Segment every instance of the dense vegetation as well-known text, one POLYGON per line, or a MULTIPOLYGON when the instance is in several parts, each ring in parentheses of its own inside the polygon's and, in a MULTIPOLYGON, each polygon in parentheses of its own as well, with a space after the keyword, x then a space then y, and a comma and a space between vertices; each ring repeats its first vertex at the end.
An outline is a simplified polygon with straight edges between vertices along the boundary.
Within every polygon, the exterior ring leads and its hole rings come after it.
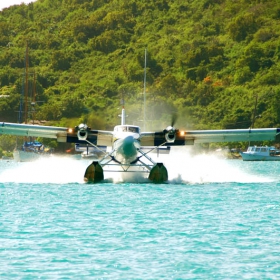
MULTIPOLYGON (((280 52, 279 36, 280 2, 275 0, 132 0, 39 0, 28 5, 23 4, 4 9, 0 14, 0 95, 9 95, 9 98, 0 98, 0 120, 18 122, 19 99, 23 92, 26 42, 29 46, 29 71, 36 74, 36 107, 36 120, 47 120, 50 125, 71 126, 84 122, 97 129, 111 129, 119 120, 121 97, 125 99, 128 117, 127 122, 143 126, 143 101, 145 48, 147 51, 146 114, 146 129, 157 130, 169 125, 172 113, 176 112, 179 116, 177 126, 186 129, 211 129, 261 127, 280 127, 280 64, 279 60, 280 52)), ((33 79, 30 74, 30 84, 33 79)))

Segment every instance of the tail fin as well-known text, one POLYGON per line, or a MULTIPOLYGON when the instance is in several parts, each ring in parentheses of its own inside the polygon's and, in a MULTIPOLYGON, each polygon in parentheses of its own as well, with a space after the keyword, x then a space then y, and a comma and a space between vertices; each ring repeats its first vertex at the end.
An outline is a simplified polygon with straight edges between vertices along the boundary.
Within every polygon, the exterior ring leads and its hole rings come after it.
POLYGON ((121 125, 125 125, 125 110, 123 106, 122 110, 121 119, 121 125))

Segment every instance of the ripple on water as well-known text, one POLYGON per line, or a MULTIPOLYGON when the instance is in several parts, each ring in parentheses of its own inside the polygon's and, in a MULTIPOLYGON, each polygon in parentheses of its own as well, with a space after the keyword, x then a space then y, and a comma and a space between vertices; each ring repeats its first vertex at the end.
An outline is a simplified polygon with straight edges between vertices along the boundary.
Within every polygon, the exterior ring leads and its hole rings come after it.
MULTIPOLYGON (((178 180, 174 183, 156 185, 143 183, 111 183, 91 185, 79 183, 77 172, 66 179, 58 177, 57 181, 48 175, 37 182, 24 173, 27 169, 21 165, 7 166, 0 171, 0 211, 1 215, 0 240, 0 275, 2 279, 40 278, 77 278, 150 279, 168 278, 185 279, 239 279, 243 278, 276 279, 279 274, 279 232, 280 228, 279 215, 279 183, 276 179, 275 167, 268 164, 244 165, 243 161, 217 161, 224 166, 221 173, 208 174, 206 170, 188 176, 186 182, 178 180), (13 182, 11 177, 15 172, 22 175, 13 182), (204 180, 197 180, 200 175, 204 180)), ((79 163, 77 169, 83 170, 83 164, 79 163)), ((74 167, 75 163, 69 163, 69 170, 74 167)), ((205 163, 200 167, 206 167, 205 163)))

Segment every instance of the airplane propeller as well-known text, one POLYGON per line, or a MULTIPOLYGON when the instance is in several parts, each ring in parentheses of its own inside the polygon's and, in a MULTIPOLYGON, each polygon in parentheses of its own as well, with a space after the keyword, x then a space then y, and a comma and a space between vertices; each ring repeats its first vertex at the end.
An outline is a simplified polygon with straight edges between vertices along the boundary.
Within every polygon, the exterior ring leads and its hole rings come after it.
POLYGON ((175 141, 176 137, 176 132, 178 131, 174 126, 177 120, 178 116, 175 112, 173 115, 172 113, 171 124, 171 125, 166 128, 165 128, 163 132, 165 133, 165 138, 167 142, 172 143, 175 141))
POLYGON ((86 140, 88 136, 88 132, 90 131, 90 127, 89 127, 85 124, 81 123, 80 125, 75 127, 75 129, 77 132, 77 136, 79 140, 86 140))
POLYGON ((178 118, 178 116, 175 112, 174 114, 173 112, 171 121, 171 125, 173 128, 178 118))

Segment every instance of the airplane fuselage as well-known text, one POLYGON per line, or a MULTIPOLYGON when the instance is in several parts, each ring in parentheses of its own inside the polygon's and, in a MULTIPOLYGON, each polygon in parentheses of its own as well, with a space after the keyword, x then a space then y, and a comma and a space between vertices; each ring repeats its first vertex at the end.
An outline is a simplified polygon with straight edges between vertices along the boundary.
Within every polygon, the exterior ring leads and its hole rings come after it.
POLYGON ((129 164, 136 160, 136 159, 138 155, 138 150, 140 147, 140 129, 138 126, 126 125, 117 125, 119 126, 115 126, 114 131, 113 144, 114 156, 117 161, 123 164, 129 164))

